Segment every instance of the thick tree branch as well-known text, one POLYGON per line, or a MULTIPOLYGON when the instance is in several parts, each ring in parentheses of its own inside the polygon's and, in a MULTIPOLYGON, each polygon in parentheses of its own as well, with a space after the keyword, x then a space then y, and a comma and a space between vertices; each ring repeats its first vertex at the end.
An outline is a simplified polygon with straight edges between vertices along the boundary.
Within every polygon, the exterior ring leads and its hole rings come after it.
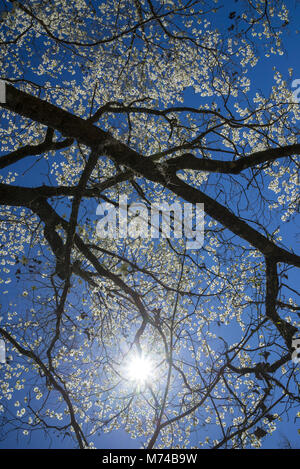
POLYGON ((187 153, 175 158, 169 160, 167 163, 170 168, 174 168, 176 172, 183 169, 190 169, 202 171, 233 174, 237 174, 246 169, 256 166, 256 165, 268 163, 284 157, 300 154, 300 144, 294 144, 282 147, 274 148, 270 148, 262 151, 256 152, 235 161, 227 161, 204 159, 195 157, 193 154, 187 153))
POLYGON ((199 190, 190 186, 176 176, 175 170, 166 175, 160 165, 156 164, 148 158, 142 156, 114 138, 110 134, 82 119, 45 101, 18 90, 10 85, 6 85, 7 101, 3 106, 12 111, 56 129, 66 136, 75 138, 80 142, 109 156, 120 165, 125 165, 133 171, 143 175, 148 180, 159 183, 188 202, 195 203, 204 203, 204 209, 207 214, 234 233, 247 241, 267 257, 271 257, 277 262, 283 262, 300 267, 300 257, 276 245, 216 201, 199 190))
POLYGON ((266 310, 266 316, 271 320, 278 330, 284 339, 287 346, 290 351, 291 349, 292 339, 293 335, 297 332, 297 328, 293 326, 286 321, 280 318, 278 314, 276 309, 279 286, 276 262, 271 258, 266 258, 266 296, 265 300, 266 310))
POLYGON ((45 141, 40 144, 36 145, 27 145, 8 154, 0 157, 0 169, 2 169, 13 164, 14 164, 28 156, 37 156, 52 150, 57 151, 69 147, 73 142, 73 138, 67 138, 60 142, 52 142, 45 141))

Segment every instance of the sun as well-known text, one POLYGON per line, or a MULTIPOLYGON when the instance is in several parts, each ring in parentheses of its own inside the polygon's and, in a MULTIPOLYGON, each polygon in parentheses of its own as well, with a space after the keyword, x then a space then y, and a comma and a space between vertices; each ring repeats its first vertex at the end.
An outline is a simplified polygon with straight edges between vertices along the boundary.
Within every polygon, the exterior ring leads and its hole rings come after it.
POLYGON ((128 379, 137 383, 138 384, 145 384, 152 379, 154 374, 153 365, 150 359, 146 357, 142 356, 134 356, 128 365, 127 370, 128 379))

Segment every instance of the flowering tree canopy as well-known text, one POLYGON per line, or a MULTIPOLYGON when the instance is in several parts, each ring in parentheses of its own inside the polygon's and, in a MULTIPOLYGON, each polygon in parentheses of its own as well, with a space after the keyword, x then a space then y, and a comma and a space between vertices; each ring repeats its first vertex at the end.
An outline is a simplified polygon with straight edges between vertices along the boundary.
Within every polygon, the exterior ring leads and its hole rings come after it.
POLYGON ((143 448, 236 448, 259 447, 287 412, 295 419, 299 405, 299 362, 297 353, 299 317, 295 279, 300 262, 295 246, 295 227, 298 204, 299 106, 288 83, 276 68, 271 88, 265 91, 255 71, 271 57, 284 54, 284 38, 290 24, 285 2, 260 0, 231 1, 222 6, 215 0, 115 0, 109 1, 26 0, 1 4, 0 32, 2 96, 0 104, 1 126, 0 184, 1 268, 2 289, 0 335, 6 350, 6 362, 1 364, 0 438, 5 439, 11 430, 29 436, 37 432, 61 435, 70 447, 100 447, 103 433, 124 430, 143 448), (205 215, 203 247, 188 250, 186 237, 169 236, 100 237, 96 230, 100 202, 116 208, 121 195, 150 209, 153 204, 203 204, 205 215))

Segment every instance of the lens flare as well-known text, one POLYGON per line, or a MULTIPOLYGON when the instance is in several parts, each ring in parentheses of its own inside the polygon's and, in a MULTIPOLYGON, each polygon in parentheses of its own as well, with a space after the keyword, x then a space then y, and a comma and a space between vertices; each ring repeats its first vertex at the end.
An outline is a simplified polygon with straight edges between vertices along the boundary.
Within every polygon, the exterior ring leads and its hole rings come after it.
POLYGON ((128 379, 135 382, 139 384, 144 384, 148 381, 153 377, 153 366, 150 359, 146 357, 140 356, 135 356, 130 362, 127 369, 128 375, 128 379))

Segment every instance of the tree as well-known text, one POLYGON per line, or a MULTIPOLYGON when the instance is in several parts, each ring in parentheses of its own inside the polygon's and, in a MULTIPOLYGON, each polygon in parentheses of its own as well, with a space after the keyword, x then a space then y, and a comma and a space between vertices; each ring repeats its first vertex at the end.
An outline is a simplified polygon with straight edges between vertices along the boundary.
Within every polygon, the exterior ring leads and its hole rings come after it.
POLYGON ((259 447, 267 434, 272 433, 283 414, 293 415, 299 403, 298 362, 295 343, 299 321, 295 282, 300 260, 293 247, 298 204, 299 106, 281 72, 274 70, 275 84, 269 92, 257 91, 261 85, 252 71, 271 55, 282 54, 289 21, 286 3, 279 1, 226 2, 226 8, 216 1, 146 0, 104 2, 24 0, 2 6, 1 35, 1 79, 5 81, 5 98, 1 104, 1 257, 3 295, 0 334, 6 345, 8 362, 1 365, 1 439, 13 430, 30 436, 36 431, 60 435, 79 448, 101 445, 101 433, 123 428, 145 448, 197 447, 232 448, 259 447), (187 238, 100 238, 97 234, 97 206, 105 201, 116 208, 121 194, 148 207, 157 202, 204 204, 205 218, 204 244, 201 249, 187 249, 187 238))

